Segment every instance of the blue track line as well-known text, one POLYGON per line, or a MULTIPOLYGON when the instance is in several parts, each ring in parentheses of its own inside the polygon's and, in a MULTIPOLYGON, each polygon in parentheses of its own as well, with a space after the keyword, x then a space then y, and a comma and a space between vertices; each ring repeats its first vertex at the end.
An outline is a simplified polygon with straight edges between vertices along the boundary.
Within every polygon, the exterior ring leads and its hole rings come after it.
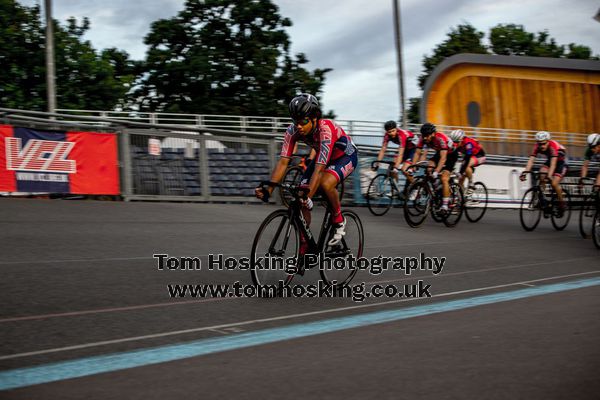
POLYGON ((185 343, 84 358, 0 372, 0 390, 7 390, 109 372, 161 363, 264 344, 378 324, 416 317, 458 310, 485 305, 600 285, 600 277, 492 294, 392 310, 381 311, 274 328, 216 338, 204 339, 185 343))

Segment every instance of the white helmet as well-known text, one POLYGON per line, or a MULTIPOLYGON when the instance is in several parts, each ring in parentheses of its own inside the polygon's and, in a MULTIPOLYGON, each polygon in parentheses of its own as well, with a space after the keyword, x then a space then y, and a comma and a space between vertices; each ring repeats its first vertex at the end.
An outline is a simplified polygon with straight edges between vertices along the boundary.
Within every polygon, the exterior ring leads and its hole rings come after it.
POLYGON ((600 144, 600 134, 596 133, 591 133, 587 138, 587 143, 589 147, 593 147, 600 144))
POLYGON ((453 142, 458 143, 464 138, 465 134, 463 130, 459 129, 455 130, 452 130, 449 135, 450 139, 452 139, 453 142))
POLYGON ((551 136, 549 132, 545 131, 540 131, 536 133, 535 138, 536 141, 539 142, 547 141, 551 139, 551 136))

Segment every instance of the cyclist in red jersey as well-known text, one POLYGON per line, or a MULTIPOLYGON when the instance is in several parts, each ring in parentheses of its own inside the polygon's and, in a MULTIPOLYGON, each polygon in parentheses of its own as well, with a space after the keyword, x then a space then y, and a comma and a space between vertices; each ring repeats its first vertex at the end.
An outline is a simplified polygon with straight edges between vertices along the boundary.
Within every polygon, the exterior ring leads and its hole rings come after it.
MULTIPOLYGON (((381 161, 384 157, 388 144, 390 141, 398 145, 398 153, 395 159, 395 164, 392 171, 392 175, 396 180, 398 176, 397 172, 399 168, 405 175, 409 183, 412 183, 413 177, 406 172, 408 167, 411 165, 419 138, 412 131, 398 129, 395 121, 390 120, 384 124, 385 134, 383 140, 382 147, 377 157, 377 161, 381 161)), ((378 165, 377 163, 374 168, 376 169, 378 165)))
POLYGON ((474 189, 473 184, 473 176, 474 168, 485 163, 486 159, 484 150, 477 140, 466 136, 464 130, 458 129, 450 132, 449 136, 455 145, 456 157, 459 153, 463 154, 463 161, 460 170, 460 177, 459 182, 462 187, 466 177, 468 180, 468 188, 466 194, 467 198, 472 195, 474 189))
MULTIPOLYGON (((600 134, 596 133, 592 133, 587 137, 587 141, 588 147, 584 155, 584 162, 582 166, 581 174, 581 178, 587 177, 590 161, 600 161, 600 134)), ((594 186, 594 190, 600 190, 600 172, 597 172, 596 178, 594 186)), ((583 180, 580 180, 580 185, 582 185, 583 180)))
MULTIPOLYGON (((325 194, 331 208, 334 233, 328 245, 335 245, 340 241, 345 233, 345 221, 341 213, 341 206, 336 186, 353 172, 358 162, 358 150, 344 130, 332 120, 322 118, 322 114, 318 101, 315 96, 308 94, 302 94, 292 99, 289 105, 290 116, 294 122, 287 128, 279 160, 271 176, 271 182, 280 182, 284 175, 295 145, 299 141, 306 143, 316 151, 316 158, 310 162, 302 177, 301 186, 305 186, 307 198, 304 200, 302 212, 306 220, 310 225, 310 214, 313 204, 311 199, 319 189, 325 194)), ((258 198, 262 199, 264 194, 259 186, 255 191, 258 198)), ((306 246, 306 242, 301 237, 301 245, 306 246)), ((268 190, 269 196, 273 190, 272 185, 268 190)))
POLYGON ((454 145, 451 139, 444 134, 437 131, 436 126, 428 122, 423 124, 420 130, 421 134, 421 138, 417 146, 417 151, 414 157, 414 162, 422 161, 426 159, 427 151, 423 149, 426 146, 436 151, 435 155, 429 160, 429 164, 433 169, 432 176, 436 178, 440 177, 442 184, 442 190, 443 198, 441 210, 447 212, 450 199, 450 188, 449 184, 450 174, 453 169, 458 156, 451 156, 451 153, 454 149, 454 145))
POLYGON ((568 169, 566 153, 566 148, 556 141, 552 140, 549 132, 541 131, 536 133, 535 138, 537 143, 534 147, 533 151, 523 172, 520 177, 523 182, 526 178, 525 172, 531 172, 536 156, 539 154, 545 155, 547 160, 539 171, 542 176, 540 179, 540 185, 543 187, 544 180, 549 176, 551 185, 557 194, 559 201, 561 210, 567 209, 563 199, 563 193, 560 184, 568 169))

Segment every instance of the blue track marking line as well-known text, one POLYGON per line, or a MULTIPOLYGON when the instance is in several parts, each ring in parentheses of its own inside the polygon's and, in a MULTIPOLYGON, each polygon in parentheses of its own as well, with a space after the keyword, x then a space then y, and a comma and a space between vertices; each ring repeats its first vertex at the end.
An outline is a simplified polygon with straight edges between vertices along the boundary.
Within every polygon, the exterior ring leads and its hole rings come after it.
POLYGON ((0 372, 0 390, 7 390, 104 373, 161 363, 226 351, 338 331, 401 320, 416 317, 470 308, 485 305, 600 285, 600 277, 540 286, 517 290, 392 310, 381 311, 274 328, 216 338, 204 339, 185 343, 84 358, 0 372))

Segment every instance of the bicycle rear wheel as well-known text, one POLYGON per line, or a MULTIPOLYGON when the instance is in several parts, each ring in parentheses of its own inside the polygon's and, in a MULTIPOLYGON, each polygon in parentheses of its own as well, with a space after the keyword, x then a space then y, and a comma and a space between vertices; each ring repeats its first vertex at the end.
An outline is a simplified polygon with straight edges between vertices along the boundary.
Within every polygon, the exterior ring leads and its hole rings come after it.
POLYGON ((277 210, 267 216, 259 228, 255 236, 251 252, 251 274, 252 280, 255 285, 276 285, 282 280, 284 285, 289 285, 295 274, 287 273, 284 268, 276 268, 272 263, 270 268, 266 268, 266 258, 277 259, 283 259, 283 266, 287 258, 295 257, 297 266, 299 246, 300 244, 299 228, 289 217, 289 212, 286 210, 277 210))
POLYGON ((364 233, 362 224, 358 215, 351 211, 343 211, 342 213, 346 222, 345 234, 340 242, 332 247, 327 244, 332 233, 332 227, 330 226, 326 236, 327 240, 325 244, 324 257, 330 260, 328 266, 326 263, 320 270, 321 276, 324 282, 328 284, 334 284, 338 287, 349 284, 358 271, 356 261, 360 257, 362 257, 364 248, 364 233), (353 258, 354 262, 350 259, 353 258))
POLYGON ((571 198, 570 193, 566 190, 562 188, 564 205, 564 209, 560 210, 560 203, 557 196, 556 192, 552 191, 552 209, 551 220, 552 224, 556 230, 560 231, 565 229, 568 224, 570 220, 571 214, 571 198))
POLYGON ((367 192, 367 204, 371 213, 376 216, 382 216, 389 210, 393 202, 394 196, 394 187, 390 178, 388 178, 387 174, 379 174, 373 178, 370 183, 367 192))
POLYGON ((600 210, 596 210, 592 226, 592 238, 595 245, 599 250, 600 248, 600 210))
POLYGON ((537 226, 541 218, 542 210, 540 203, 540 198, 538 190, 535 188, 529 188, 525 193, 522 199, 520 209, 520 219, 522 227, 527 231, 533 231, 537 226))
POLYGON ((465 197, 465 215, 468 221, 473 223, 477 222, 482 219, 487 209, 488 199, 488 192, 486 186, 481 182, 476 182, 472 185, 474 186, 473 192, 470 197, 465 197))
POLYGON ((427 183, 423 181, 417 181, 409 186, 404 204, 404 214, 407 224, 413 228, 420 226, 426 218, 431 206, 431 196, 428 190, 427 183))
POLYGON ((593 194, 589 194, 584 200, 579 216, 579 229, 581 236, 585 239, 591 238, 592 234, 592 230, 595 213, 595 199, 593 194))
MULTIPOLYGON (((304 172, 300 166, 295 166, 288 169, 285 174, 282 183, 291 185, 298 186, 300 182, 302 176, 304 172)), ((280 186, 279 191, 282 203, 285 207, 289 207, 289 202, 291 201, 292 197, 288 190, 286 190, 281 187, 280 186)))
POLYGON ((450 186, 451 195, 450 200, 448 207, 448 212, 443 220, 444 224, 448 227, 455 227, 461 219, 463 213, 464 207, 464 199, 462 189, 457 183, 453 182, 449 184, 450 186))

